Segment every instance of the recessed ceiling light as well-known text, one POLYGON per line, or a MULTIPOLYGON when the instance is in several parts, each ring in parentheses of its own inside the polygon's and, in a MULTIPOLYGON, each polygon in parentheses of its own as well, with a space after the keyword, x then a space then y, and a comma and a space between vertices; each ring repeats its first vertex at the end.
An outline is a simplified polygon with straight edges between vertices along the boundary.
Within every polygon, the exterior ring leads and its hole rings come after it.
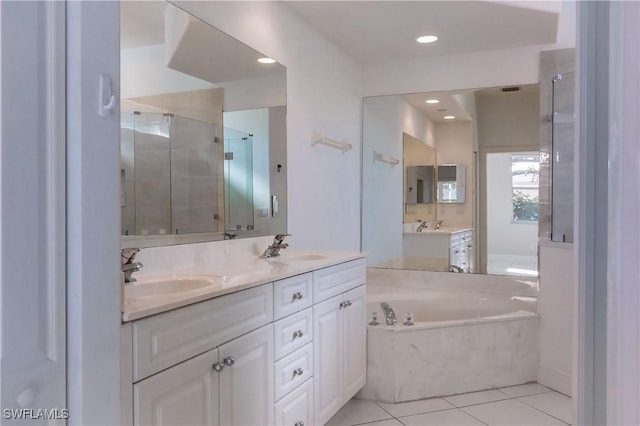
POLYGON ((274 59, 267 57, 261 57, 263 58, 259 58, 257 61, 263 64, 272 64, 276 62, 274 59))
POLYGON ((427 99, 425 102, 428 104, 438 104, 439 102, 439 100, 437 99, 427 99))
POLYGON ((434 42, 438 40, 438 37, 434 35, 425 35, 417 38, 416 41, 419 43, 430 43, 434 42))
POLYGON ((445 120, 451 120, 455 119, 455 116, 451 115, 448 115, 443 117, 445 120))

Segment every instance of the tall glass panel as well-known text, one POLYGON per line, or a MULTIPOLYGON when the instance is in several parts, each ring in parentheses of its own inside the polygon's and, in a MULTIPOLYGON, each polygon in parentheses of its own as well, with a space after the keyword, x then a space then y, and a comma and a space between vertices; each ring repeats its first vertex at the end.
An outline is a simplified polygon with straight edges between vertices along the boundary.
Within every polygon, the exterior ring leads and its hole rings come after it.
POLYGON ((244 230, 254 230, 253 182, 253 139, 252 134, 224 127, 224 164, 225 186, 225 222, 227 231, 244 230))
POLYGON ((573 224, 574 166, 574 125, 575 107, 574 103, 575 83, 575 72, 570 72, 563 74, 559 74, 553 79, 552 92, 552 128, 550 168, 551 180, 551 240, 559 242, 573 242, 574 236, 573 224))
POLYGON ((213 232, 218 232, 218 205, 223 200, 218 200, 218 152, 216 140, 216 126, 207 122, 176 116, 171 116, 171 195, 172 229, 175 234, 213 232))

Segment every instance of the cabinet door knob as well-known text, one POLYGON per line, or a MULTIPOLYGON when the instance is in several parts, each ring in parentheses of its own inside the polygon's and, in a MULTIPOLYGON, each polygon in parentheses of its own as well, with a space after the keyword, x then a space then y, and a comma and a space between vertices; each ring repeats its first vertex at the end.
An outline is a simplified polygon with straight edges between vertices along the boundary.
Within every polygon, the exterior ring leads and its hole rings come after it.
POLYGON ((294 426, 303 426, 305 425, 303 421, 300 420, 296 422, 294 426))
POLYGON ((351 300, 347 300, 346 305, 347 303, 347 307, 348 307, 352 306, 352 302, 351 300))
POLYGON ((340 309, 346 308, 348 306, 347 303, 348 302, 341 302, 339 306, 340 306, 340 309))
POLYGON ((297 292, 295 292, 292 296, 292 298, 295 302, 295 300, 302 299, 303 297, 303 293, 299 291, 297 292))
POLYGON ((212 367, 214 371, 219 372, 223 371, 225 365, 221 362, 214 363, 212 367))
POLYGON ((296 368, 293 372, 293 376, 295 377, 297 375, 301 375, 299 376, 303 375, 304 371, 302 368, 296 368))
POLYGON ((224 358, 223 362, 228 366, 233 366, 235 362, 235 359, 231 356, 224 358))
POLYGON ((298 330, 293 333, 293 339, 301 337, 304 335, 303 330, 298 330))

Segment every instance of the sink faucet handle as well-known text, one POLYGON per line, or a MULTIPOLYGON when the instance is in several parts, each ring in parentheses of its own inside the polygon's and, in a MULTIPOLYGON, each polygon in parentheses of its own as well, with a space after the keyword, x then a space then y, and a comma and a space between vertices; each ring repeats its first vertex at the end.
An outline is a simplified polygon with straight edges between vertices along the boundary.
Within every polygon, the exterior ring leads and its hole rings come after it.
POLYGON ((142 248, 126 248, 121 250, 121 263, 124 264, 132 263, 135 257, 138 252, 142 251, 142 248))
POLYGON ((285 234, 277 234, 274 238, 274 244, 282 244, 282 243, 287 236, 292 236, 292 235, 287 233, 285 234))

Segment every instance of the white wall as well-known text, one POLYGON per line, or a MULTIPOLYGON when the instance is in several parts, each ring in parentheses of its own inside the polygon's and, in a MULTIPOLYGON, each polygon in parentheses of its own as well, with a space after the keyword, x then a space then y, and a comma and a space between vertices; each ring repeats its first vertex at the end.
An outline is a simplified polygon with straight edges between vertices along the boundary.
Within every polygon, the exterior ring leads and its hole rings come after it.
POLYGON ((540 314, 539 356, 538 382, 568 395, 572 395, 573 331, 574 296, 573 288, 570 284, 574 278, 573 268, 574 250, 574 244, 551 243, 540 245, 539 260, 540 269, 539 280, 538 313, 540 314))
POLYGON ((286 7, 274 2, 177 2, 178 6, 201 18, 234 37, 273 58, 287 67, 287 136, 288 200, 288 231, 294 235, 291 241, 291 248, 358 250, 360 246, 360 149, 359 145, 360 135, 361 69, 357 64, 286 7), (345 140, 355 147, 345 155, 338 150, 323 146, 311 147, 311 135, 314 130, 334 139, 345 140))
POLYGON ((437 218, 445 220, 444 227, 463 227, 468 228, 473 227, 474 183, 473 151, 474 137, 474 124, 470 122, 461 122, 459 123, 438 123, 435 127, 437 158, 437 164, 463 164, 465 168, 465 202, 458 204, 437 203, 437 218))
POLYGON ((362 249, 368 254, 367 261, 370 266, 385 260, 403 257, 402 229, 403 217, 403 168, 400 164, 394 167, 381 163, 373 163, 373 150, 397 159, 403 158, 403 132, 434 146, 433 124, 400 96, 368 98, 364 100, 363 115, 363 179, 365 183, 363 187, 362 249))
POLYGON ((511 153, 489 153, 487 157, 487 252, 489 256, 494 255, 537 256, 538 236, 538 229, 537 222, 525 223, 513 223, 512 198, 512 188, 511 153))

